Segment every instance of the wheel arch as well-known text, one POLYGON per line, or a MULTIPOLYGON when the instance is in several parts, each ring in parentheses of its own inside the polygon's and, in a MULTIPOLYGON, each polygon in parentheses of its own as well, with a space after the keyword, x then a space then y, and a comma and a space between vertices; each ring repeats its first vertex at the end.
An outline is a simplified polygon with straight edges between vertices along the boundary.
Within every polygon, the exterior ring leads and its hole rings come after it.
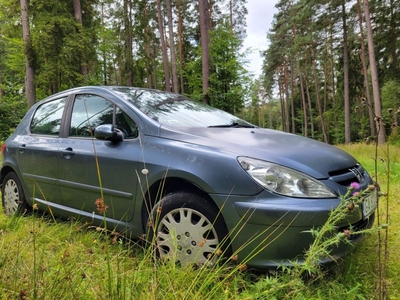
POLYGON ((4 182, 4 179, 8 173, 13 172, 18 173, 11 167, 6 165, 5 167, 4 165, 2 169, 1 167, 0 178, 0 186, 2 186, 4 182))
MULTIPOLYGON (((165 177, 167 178, 162 178, 155 182, 149 187, 144 195, 144 198, 142 202, 141 214, 142 222, 142 228, 144 233, 146 227, 146 223, 151 212, 153 208, 165 195, 176 192, 187 192, 196 194, 201 196, 211 205, 217 210, 220 209, 214 201, 207 192, 200 187, 194 183, 186 179, 178 177, 165 177)), ((220 214, 222 221, 226 224, 224 217, 220 214)))
POLYGON ((0 173, 0 188, 2 188, 5 179, 8 174, 12 172, 15 173, 19 180, 21 185, 22 190, 25 196, 25 199, 28 205, 32 205, 32 196, 29 192, 29 190, 25 184, 25 183, 19 170, 12 164, 6 164, 2 166, 0 173))

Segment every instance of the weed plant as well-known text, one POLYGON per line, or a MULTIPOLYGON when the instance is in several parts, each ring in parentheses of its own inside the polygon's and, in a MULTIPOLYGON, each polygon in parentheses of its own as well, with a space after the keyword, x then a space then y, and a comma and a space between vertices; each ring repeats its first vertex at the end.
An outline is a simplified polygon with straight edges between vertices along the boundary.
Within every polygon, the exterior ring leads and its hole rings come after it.
POLYGON ((193 268, 183 268, 176 265, 173 260, 167 261, 154 260, 154 247, 144 247, 142 243, 129 241, 118 234, 82 222, 60 220, 34 212, 33 215, 8 217, 0 213, 0 299, 274 299, 381 299, 384 294, 389 299, 399 299, 400 240, 398 234, 400 214, 399 201, 395 196, 400 195, 400 148, 393 148, 389 155, 386 148, 379 148, 377 156, 375 145, 358 144, 340 147, 355 156, 379 181, 383 195, 380 199, 379 210, 380 220, 351 255, 326 268, 319 268, 318 260, 329 254, 329 246, 345 241, 347 232, 336 234, 334 224, 345 212, 351 202, 357 205, 358 198, 353 195, 353 190, 343 197, 342 206, 331 213, 331 221, 321 228, 310 233, 317 239, 306 254, 306 263, 274 272, 247 270, 245 264, 237 265, 233 258, 208 266, 193 268), (377 238, 384 232, 389 233, 387 240, 377 238), (387 227, 385 218, 390 210, 390 216, 387 227), (386 290, 383 295, 379 288, 386 290))

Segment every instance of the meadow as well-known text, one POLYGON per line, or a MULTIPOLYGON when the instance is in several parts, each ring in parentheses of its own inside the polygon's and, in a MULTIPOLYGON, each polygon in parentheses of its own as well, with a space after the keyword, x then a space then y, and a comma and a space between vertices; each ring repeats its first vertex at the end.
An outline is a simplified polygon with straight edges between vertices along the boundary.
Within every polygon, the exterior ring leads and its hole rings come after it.
MULTIPOLYGON (((328 268, 321 269, 313 265, 301 266, 275 271, 248 270, 244 265, 238 265, 233 261, 224 262, 220 264, 192 269, 179 267, 172 261, 165 262, 154 260, 154 253, 150 247, 144 247, 142 243, 130 241, 114 232, 109 232, 90 224, 69 220, 62 220, 37 212, 32 215, 9 217, 0 214, 0 299, 220 299, 400 299, 400 240, 399 236, 400 214, 400 147, 390 146, 377 147, 373 145, 361 144, 353 144, 339 147, 355 156, 364 166, 379 184, 381 188, 381 194, 375 227, 365 237, 352 253, 328 268)), ((325 245, 319 244, 310 249, 309 257, 317 254, 325 245)))

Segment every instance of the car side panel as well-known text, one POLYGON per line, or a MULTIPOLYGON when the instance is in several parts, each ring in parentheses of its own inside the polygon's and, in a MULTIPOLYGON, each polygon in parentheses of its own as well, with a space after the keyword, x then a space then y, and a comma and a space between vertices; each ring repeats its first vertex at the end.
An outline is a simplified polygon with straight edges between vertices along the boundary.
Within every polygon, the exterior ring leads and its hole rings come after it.
POLYGON ((59 138, 55 137, 37 136, 28 136, 18 136, 15 140, 16 155, 22 178, 26 185, 27 189, 26 193, 32 196, 33 199, 57 203, 60 201, 59 189, 56 183, 58 175, 58 162, 57 162, 59 142, 59 138))
POLYGON ((102 198, 107 207, 106 216, 118 221, 128 221, 132 219, 135 202, 133 198, 137 184, 137 178, 136 174, 137 166, 137 161, 140 155, 139 141, 127 141, 119 143, 113 143, 108 141, 94 140, 90 138, 63 138, 60 145, 59 162, 60 173, 59 178, 60 193, 63 205, 84 212, 99 214, 97 209, 96 200, 102 198))

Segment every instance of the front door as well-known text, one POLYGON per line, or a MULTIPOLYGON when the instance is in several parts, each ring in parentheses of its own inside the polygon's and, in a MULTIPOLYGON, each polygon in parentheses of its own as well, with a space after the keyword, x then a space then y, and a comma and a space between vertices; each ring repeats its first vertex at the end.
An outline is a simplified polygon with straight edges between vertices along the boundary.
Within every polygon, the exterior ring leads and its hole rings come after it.
POLYGON ((129 116, 105 98, 94 95, 85 94, 76 96, 72 112, 69 136, 60 141, 59 180, 60 192, 63 205, 68 207, 73 212, 86 217, 99 219, 103 218, 102 212, 98 210, 99 206, 99 201, 103 201, 106 215, 117 223, 132 220, 135 202, 133 198, 137 185, 136 171, 137 167, 137 159, 140 154, 140 149, 137 126, 129 116), (117 121, 116 127, 121 128, 125 136, 124 141, 117 143, 106 141, 98 140, 93 137, 95 127, 104 124, 112 124, 114 113, 117 121))

